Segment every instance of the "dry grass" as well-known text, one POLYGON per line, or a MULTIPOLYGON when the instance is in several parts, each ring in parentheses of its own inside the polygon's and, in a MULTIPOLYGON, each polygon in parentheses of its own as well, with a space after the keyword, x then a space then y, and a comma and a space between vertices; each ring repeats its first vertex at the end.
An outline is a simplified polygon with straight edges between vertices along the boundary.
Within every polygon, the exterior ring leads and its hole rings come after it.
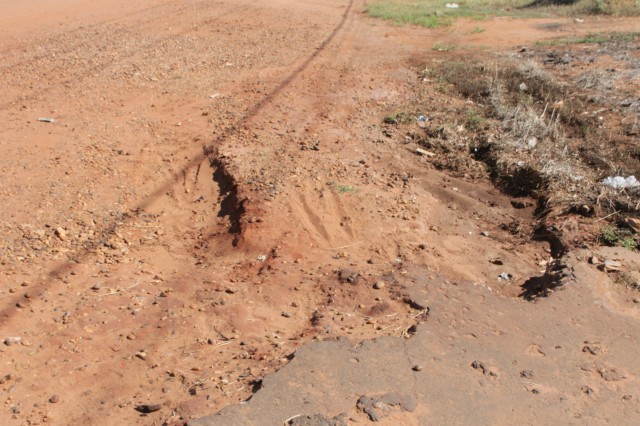
MULTIPOLYGON (((583 73, 571 82, 560 82, 543 70, 537 62, 504 57, 494 63, 474 62, 447 63, 431 73, 449 84, 465 98, 474 103, 486 121, 482 126, 463 125, 474 134, 470 137, 449 128, 428 129, 423 144, 442 153, 435 165, 453 170, 459 174, 473 177, 479 175, 478 162, 486 166, 491 176, 508 193, 519 196, 525 195, 537 197, 540 201, 542 218, 555 217, 571 212, 594 216, 603 216, 613 212, 635 214, 640 211, 635 190, 618 190, 606 187, 600 183, 604 176, 623 174, 640 176, 640 156, 629 154, 629 143, 621 144, 610 133, 599 130, 598 117, 584 115, 584 110, 593 109, 593 101, 587 98, 585 90, 608 90, 612 85, 613 78, 607 71, 596 70, 583 73)), ((640 144, 636 144, 633 152, 640 152, 640 144)), ((459 111, 462 117, 467 109, 459 111)), ((465 121, 460 117, 457 124, 465 121)))

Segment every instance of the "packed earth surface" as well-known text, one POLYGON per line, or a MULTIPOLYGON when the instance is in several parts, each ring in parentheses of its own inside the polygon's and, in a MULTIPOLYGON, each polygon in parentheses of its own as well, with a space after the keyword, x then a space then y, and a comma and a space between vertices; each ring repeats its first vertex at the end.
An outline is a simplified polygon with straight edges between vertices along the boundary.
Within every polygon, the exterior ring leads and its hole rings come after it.
MULTIPOLYGON (((621 47, 535 45, 540 40, 598 32, 639 30, 636 18, 460 20, 445 28, 400 27, 366 16, 364 0, 293 1, 167 0, 154 1, 0 0, 0 340, 0 425, 152 425, 343 425, 377 423, 384 425, 471 424, 640 424, 640 286, 628 280, 639 279, 640 255, 623 247, 603 247, 592 236, 598 219, 569 214, 553 219, 568 241, 537 234, 537 199, 505 192, 487 173, 470 175, 435 166, 444 153, 427 150, 416 142, 425 120, 397 125, 384 117, 417 103, 425 116, 470 134, 476 131, 455 112, 474 101, 442 89, 442 83, 422 72, 454 58, 494 58, 499 55, 540 63, 561 80, 595 64, 627 73, 606 86, 603 96, 625 104, 619 110, 593 111, 607 127, 634 126, 640 111, 640 44, 637 39, 621 47)), ((638 140, 637 132, 627 131, 629 144, 638 140)))

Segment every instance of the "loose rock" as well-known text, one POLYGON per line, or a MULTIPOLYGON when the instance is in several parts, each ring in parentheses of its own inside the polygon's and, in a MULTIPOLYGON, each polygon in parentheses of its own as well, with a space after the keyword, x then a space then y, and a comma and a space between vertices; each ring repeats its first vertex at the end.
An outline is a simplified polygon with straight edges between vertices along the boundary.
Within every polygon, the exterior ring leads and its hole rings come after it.
POLYGON ((23 340, 22 339, 21 337, 8 337, 4 340, 4 344, 7 346, 11 346, 15 344, 19 343, 23 340))
POLYGON ((141 413, 145 413, 146 414, 158 411, 161 409, 162 405, 160 404, 144 404, 135 407, 135 410, 141 413))
POLYGON ((63 241, 66 240, 66 231, 61 227, 57 227, 55 230, 55 234, 59 239, 63 241))

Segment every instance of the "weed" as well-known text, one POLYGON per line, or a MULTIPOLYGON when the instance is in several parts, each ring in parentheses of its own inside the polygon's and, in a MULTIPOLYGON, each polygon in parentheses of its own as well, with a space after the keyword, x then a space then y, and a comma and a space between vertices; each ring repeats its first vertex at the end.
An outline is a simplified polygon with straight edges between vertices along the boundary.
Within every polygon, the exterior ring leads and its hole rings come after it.
POLYGON ((405 112, 399 112, 394 114, 390 115, 384 117, 383 122, 387 124, 407 124, 413 121, 413 115, 405 112))
POLYGON ((484 117, 475 110, 471 109, 465 109, 465 123, 467 128, 471 130, 479 130, 481 126, 485 121, 484 117))
POLYGON ((446 51, 450 51, 454 49, 455 48, 453 45, 445 43, 437 43, 433 45, 432 50, 438 51, 441 52, 446 51))
POLYGON ((336 188, 339 193, 347 193, 356 191, 356 188, 353 187, 348 185, 338 185, 336 188))
POLYGON ((631 251, 635 251, 638 245, 637 241, 633 238, 631 237, 627 237, 620 241, 620 246, 631 251))
POLYGON ((640 280, 637 279, 637 276, 635 276, 630 273, 624 271, 620 271, 614 275, 613 279, 617 284, 622 285, 628 288, 633 290, 640 291, 640 280))
POLYGON ((602 242, 606 245, 611 246, 616 246, 619 240, 619 237, 617 231, 617 227, 613 225, 606 225, 602 230, 600 234, 600 238, 602 242))
POLYGON ((471 34, 477 34, 482 33, 486 30, 485 29, 480 27, 475 27, 471 32, 471 34))
POLYGON ((606 226, 601 230, 600 237, 601 242, 609 246, 619 246, 632 251, 636 250, 638 246, 638 243, 632 235, 630 229, 622 228, 612 224, 606 226))

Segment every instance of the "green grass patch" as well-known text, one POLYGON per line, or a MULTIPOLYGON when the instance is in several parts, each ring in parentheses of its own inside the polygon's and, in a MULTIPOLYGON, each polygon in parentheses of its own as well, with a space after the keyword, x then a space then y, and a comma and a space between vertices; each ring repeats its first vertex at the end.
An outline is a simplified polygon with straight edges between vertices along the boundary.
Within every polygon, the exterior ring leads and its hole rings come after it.
POLYGON ((357 189, 349 185, 336 185, 336 188, 339 193, 344 193, 355 192, 356 190, 357 189))
POLYGON ((471 109, 466 109, 464 113, 465 117, 465 124, 468 129, 473 130, 479 130, 482 126, 486 119, 478 111, 471 109))
POLYGON ((581 36, 561 37, 540 41, 535 44, 545 46, 561 45, 572 44, 600 44, 610 42, 632 42, 638 40, 640 37, 640 33, 636 32, 624 33, 615 32, 611 33, 591 33, 581 36))
POLYGON ((524 18, 567 16, 571 17, 598 14, 617 16, 631 16, 640 15, 640 1, 634 0, 468 0, 464 1, 446 0, 373 0, 366 8, 366 13, 372 17, 388 20, 398 25, 417 25, 429 28, 451 25, 455 19, 461 17, 479 19, 483 19, 494 16, 510 16, 524 18), (456 2, 459 8, 447 8, 446 4, 456 2))
POLYGON ((620 228, 615 225, 611 224, 606 226, 601 230, 600 237, 600 241, 604 244, 610 246, 619 246, 632 251, 636 250, 638 246, 638 241, 634 237, 632 232, 626 228, 620 228))
POLYGON ((378 0, 368 5, 366 11, 371 17, 389 20, 396 24, 403 25, 408 24, 421 26, 429 28, 434 28, 445 25, 449 25, 453 22, 452 17, 443 12, 444 4, 440 4, 438 8, 434 8, 434 2, 428 1, 378 0))

